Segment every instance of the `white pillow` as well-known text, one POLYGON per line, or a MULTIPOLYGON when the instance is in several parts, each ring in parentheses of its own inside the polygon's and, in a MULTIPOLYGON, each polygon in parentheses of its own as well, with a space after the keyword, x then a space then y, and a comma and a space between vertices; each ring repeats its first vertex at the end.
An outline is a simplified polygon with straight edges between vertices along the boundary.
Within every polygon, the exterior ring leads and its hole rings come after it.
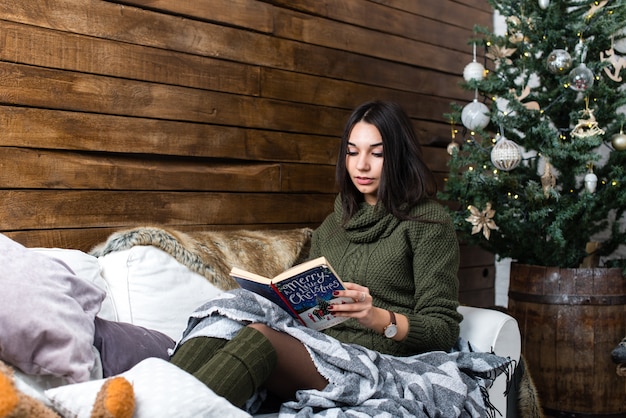
POLYGON ((118 321, 126 322, 162 332, 177 342, 186 328, 190 315, 195 309, 222 292, 201 275, 192 271, 165 252, 153 246, 135 246, 127 250, 112 252, 98 258, 102 276, 107 283, 117 311, 118 321))
MULTIPOLYGON (((132 384, 134 390, 136 407, 133 418, 186 418, 231 417, 235 418, 252 416, 229 403, 226 399, 219 396, 193 376, 174 365, 158 358, 149 358, 139 363, 128 371, 120 374, 132 384)), ((74 384, 51 389, 45 391, 55 409, 65 417, 89 418, 94 403, 98 392, 106 380, 97 380, 78 384, 74 384)))
POLYGON ((99 312, 97 316, 104 319, 112 321, 117 321, 118 319, 115 307, 113 301, 109 295, 110 291, 107 283, 101 275, 101 269, 97 258, 84 252, 73 249, 47 248, 30 248, 36 252, 42 254, 60 261, 67 265, 78 277, 95 285, 106 292, 107 296, 103 301, 99 312))

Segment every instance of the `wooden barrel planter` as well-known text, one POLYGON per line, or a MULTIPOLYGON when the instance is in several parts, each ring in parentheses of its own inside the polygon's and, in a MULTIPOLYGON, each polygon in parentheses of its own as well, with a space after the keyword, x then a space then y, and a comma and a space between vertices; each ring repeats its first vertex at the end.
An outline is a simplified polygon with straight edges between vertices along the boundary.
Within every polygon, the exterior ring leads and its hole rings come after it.
POLYGON ((540 400, 547 416, 566 417, 626 417, 626 379, 617 375, 616 368, 610 357, 611 351, 626 334, 626 281, 621 274, 621 269, 588 268, 576 269, 553 268, 512 263, 510 275, 509 296, 509 312, 518 321, 522 336, 522 352, 538 391, 540 400))

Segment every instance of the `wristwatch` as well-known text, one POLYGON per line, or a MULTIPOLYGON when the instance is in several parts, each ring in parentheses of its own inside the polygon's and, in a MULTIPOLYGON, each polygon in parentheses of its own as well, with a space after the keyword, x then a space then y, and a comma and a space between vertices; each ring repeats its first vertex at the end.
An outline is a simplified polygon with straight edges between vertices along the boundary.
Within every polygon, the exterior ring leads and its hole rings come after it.
POLYGON ((396 336, 398 329, 397 331, 397 327, 396 318, 394 313, 395 312, 389 311, 390 317, 390 324, 385 327, 383 331, 386 338, 392 338, 396 336))

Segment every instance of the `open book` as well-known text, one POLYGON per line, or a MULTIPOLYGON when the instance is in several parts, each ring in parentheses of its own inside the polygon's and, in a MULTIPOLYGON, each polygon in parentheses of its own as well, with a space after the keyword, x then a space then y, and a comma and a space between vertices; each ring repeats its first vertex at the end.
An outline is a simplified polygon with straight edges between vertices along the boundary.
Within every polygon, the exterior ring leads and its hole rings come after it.
POLYGON ((297 265, 270 279, 235 267, 231 270, 230 274, 242 288, 252 291, 272 301, 283 308, 304 325, 311 328, 319 330, 325 329, 347 320, 347 317, 335 317, 328 309, 331 303, 352 303, 354 299, 348 298, 333 297, 333 291, 345 289, 342 281, 323 256, 297 265))

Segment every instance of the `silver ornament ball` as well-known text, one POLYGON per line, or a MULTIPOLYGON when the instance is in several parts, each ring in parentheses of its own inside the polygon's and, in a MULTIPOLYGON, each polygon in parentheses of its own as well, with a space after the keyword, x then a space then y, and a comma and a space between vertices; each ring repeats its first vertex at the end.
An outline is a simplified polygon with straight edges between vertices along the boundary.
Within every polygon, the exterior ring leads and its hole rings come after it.
POLYGON ((620 133, 616 134, 612 136, 612 145, 614 149, 618 151, 622 151, 626 150, 626 134, 620 132, 620 133))
POLYGON ((546 63, 547 68, 551 73, 555 74, 559 74, 563 73, 571 68, 572 64, 572 57, 566 50, 562 49, 556 49, 549 54, 547 58, 546 63))

